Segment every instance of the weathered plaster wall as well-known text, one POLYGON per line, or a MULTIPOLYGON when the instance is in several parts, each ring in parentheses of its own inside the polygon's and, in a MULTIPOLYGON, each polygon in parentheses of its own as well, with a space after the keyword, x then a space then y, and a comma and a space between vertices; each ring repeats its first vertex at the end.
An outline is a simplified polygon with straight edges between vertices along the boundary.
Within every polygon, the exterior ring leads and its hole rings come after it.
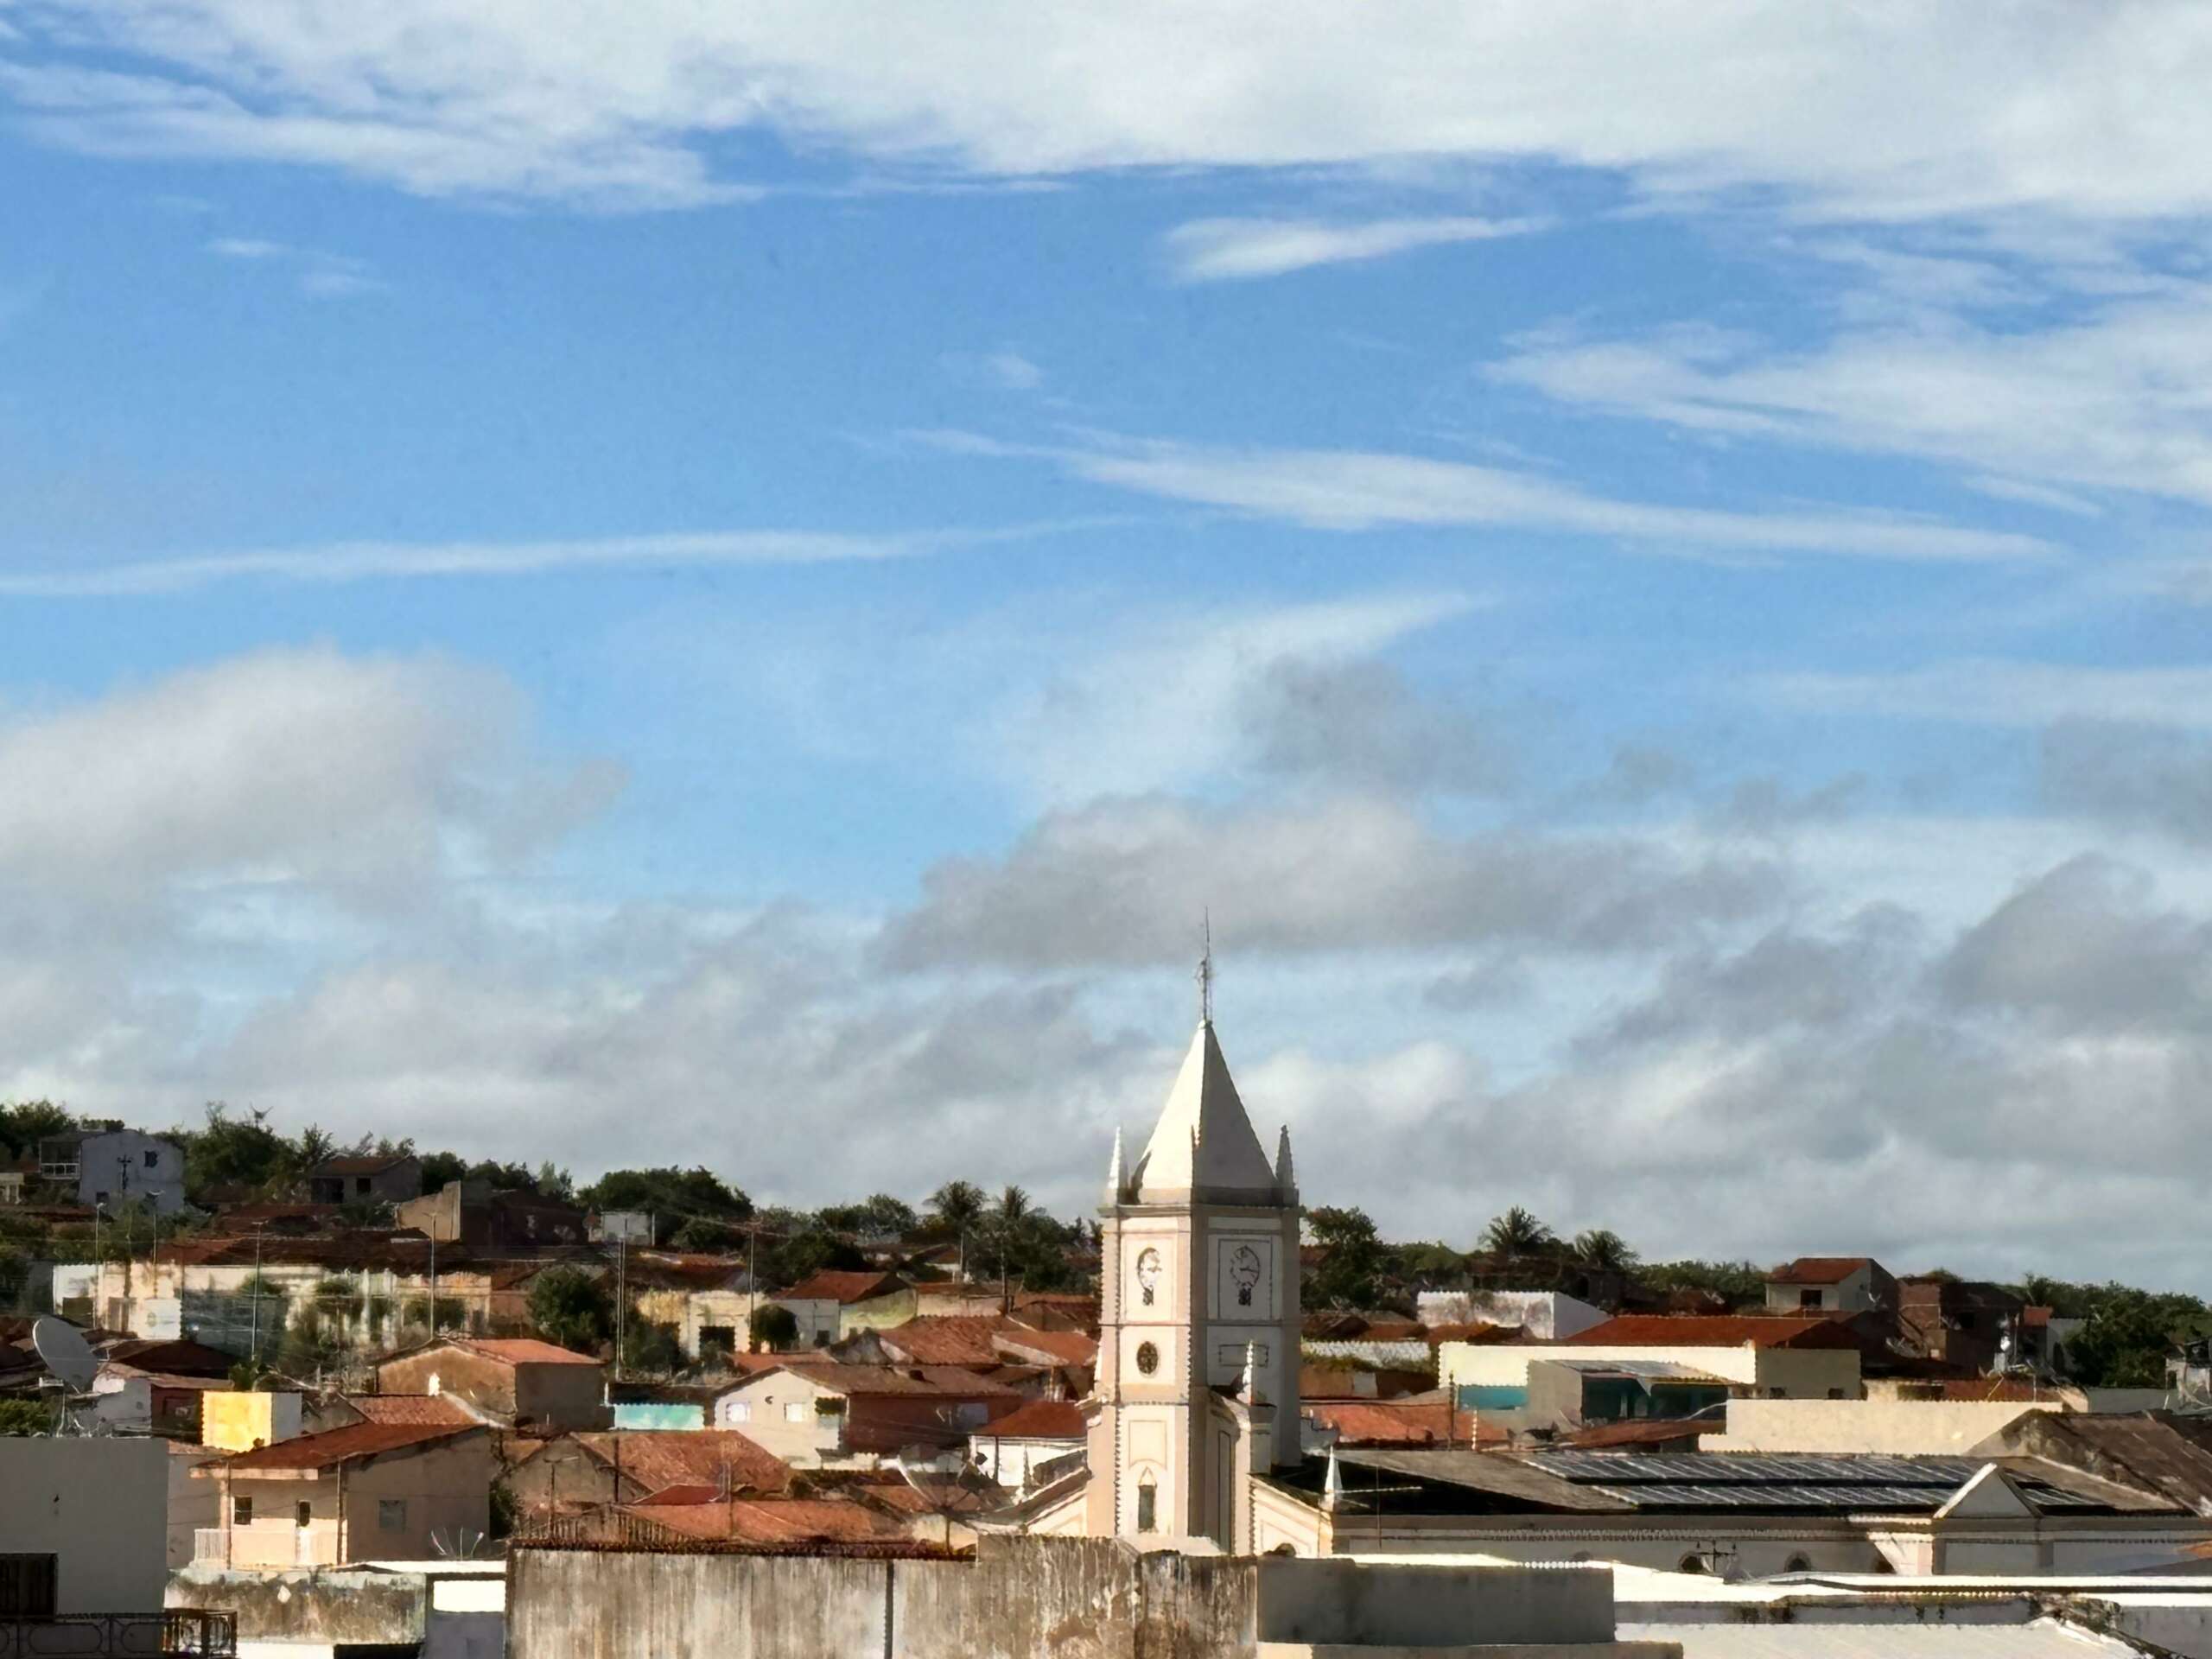
POLYGON ((168 1559, 168 1452, 166 1442, 156 1439, 3 1437, 0 1442, 0 1551, 55 1555, 57 1613, 149 1614, 161 1608, 168 1559))

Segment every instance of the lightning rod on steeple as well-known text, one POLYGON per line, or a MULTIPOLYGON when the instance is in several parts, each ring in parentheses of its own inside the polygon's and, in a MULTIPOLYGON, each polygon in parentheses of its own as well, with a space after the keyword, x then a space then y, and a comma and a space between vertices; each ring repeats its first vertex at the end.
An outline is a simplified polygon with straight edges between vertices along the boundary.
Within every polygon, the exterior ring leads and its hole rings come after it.
POLYGON ((1211 950, 1210 908, 1203 913, 1204 946, 1201 959, 1195 975, 1199 990, 1199 1007, 1202 1025, 1211 1025, 1211 989, 1213 976, 1211 950))

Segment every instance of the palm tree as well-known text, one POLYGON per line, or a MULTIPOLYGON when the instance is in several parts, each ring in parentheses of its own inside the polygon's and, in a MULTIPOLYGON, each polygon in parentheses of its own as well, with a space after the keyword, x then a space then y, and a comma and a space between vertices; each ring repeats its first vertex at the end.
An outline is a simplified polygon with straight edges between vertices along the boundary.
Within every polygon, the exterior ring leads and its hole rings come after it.
POLYGON ((954 1180, 943 1185, 931 1197, 928 1206, 945 1225, 956 1231, 963 1231, 973 1226, 984 1212, 986 1202, 982 1191, 973 1183, 964 1180, 954 1180))
POLYGON ((1482 1236, 1483 1248, 1492 1254, 1512 1260, 1540 1251, 1557 1243, 1556 1236, 1548 1227, 1527 1209, 1516 1205, 1491 1221, 1482 1236))
POLYGON ((1001 1227, 1010 1229, 1021 1222, 1032 1211, 1032 1201, 1024 1189, 1010 1185, 1004 1189, 998 1202, 996 1212, 1001 1227))
POLYGON ((1589 1229, 1575 1236, 1570 1249, 1577 1262, 1588 1268, 1625 1273, 1635 1268, 1641 1257, 1618 1233, 1608 1229, 1589 1229))

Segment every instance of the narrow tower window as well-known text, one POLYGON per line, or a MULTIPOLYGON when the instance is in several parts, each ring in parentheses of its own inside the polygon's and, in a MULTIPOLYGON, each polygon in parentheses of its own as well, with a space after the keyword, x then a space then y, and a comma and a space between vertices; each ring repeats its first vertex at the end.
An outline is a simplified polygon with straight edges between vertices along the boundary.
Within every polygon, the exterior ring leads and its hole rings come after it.
POLYGON ((1149 1533, 1156 1530, 1156 1488, 1153 1481, 1147 1478, 1141 1482, 1137 1490, 1136 1526, 1140 1532, 1149 1533))

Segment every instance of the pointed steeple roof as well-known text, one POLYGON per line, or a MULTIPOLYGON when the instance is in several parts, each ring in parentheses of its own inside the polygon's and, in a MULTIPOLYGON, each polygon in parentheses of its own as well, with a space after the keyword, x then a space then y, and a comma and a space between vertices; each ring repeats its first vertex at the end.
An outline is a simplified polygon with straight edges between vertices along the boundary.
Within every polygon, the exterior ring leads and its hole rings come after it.
POLYGON ((1244 1109, 1209 1020, 1197 1030, 1146 1149, 1134 1168, 1132 1182, 1140 1202, 1216 1192, 1260 1203, 1271 1202, 1275 1182, 1274 1172, 1244 1109))

